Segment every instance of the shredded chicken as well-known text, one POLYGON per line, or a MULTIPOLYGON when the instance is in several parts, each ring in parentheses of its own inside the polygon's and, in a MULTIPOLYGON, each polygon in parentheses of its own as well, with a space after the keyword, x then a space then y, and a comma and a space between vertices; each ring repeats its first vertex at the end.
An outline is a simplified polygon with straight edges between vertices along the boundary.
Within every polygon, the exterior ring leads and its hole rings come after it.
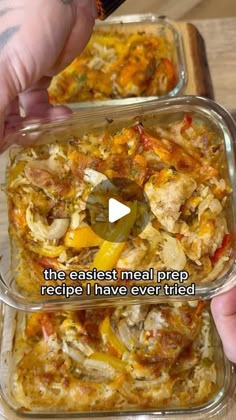
MULTIPOLYGON (((217 386, 217 374, 210 319, 208 311, 203 302, 196 302, 196 305, 169 303, 163 303, 151 306, 145 305, 132 306, 72 312, 61 312, 49 314, 20 314, 21 318, 27 316, 23 323, 25 329, 18 328, 15 340, 15 369, 12 384, 12 391, 21 411, 27 410, 28 414, 36 410, 55 410, 59 413, 88 411, 96 415, 97 411, 132 410, 179 407, 199 406, 212 398, 217 386), (86 343, 91 351, 86 353, 81 350, 86 343)), ((217 360, 222 349, 217 347, 217 360)))
POLYGON ((180 208, 193 193, 197 186, 196 180, 184 174, 178 174, 174 175, 172 170, 162 170, 159 176, 153 175, 145 185, 145 191, 149 199, 151 208, 152 211, 165 229, 169 232, 174 232, 175 222, 179 219, 180 213, 180 208))

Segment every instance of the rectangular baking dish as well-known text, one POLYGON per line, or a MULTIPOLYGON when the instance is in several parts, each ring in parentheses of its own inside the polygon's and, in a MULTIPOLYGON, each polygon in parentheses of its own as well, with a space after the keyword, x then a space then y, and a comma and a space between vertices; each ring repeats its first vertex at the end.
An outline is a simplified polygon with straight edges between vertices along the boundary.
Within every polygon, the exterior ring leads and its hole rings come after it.
MULTIPOLYGON (((23 127, 8 140, 18 142, 33 140, 37 137, 38 144, 65 140, 77 135, 81 135, 95 129, 102 130, 106 127, 110 131, 119 129, 125 126, 129 126, 138 120, 148 124, 173 121, 183 117, 186 113, 194 115, 212 127, 214 131, 223 141, 225 162, 222 168, 222 175, 228 182, 232 189, 229 199, 227 212, 228 226, 231 237, 231 253, 222 271, 214 281, 204 282, 196 284, 194 295, 188 296, 173 296, 179 300, 208 299, 233 287, 236 283, 235 244, 236 225, 235 220, 236 197, 235 180, 235 145, 234 140, 236 133, 235 124, 229 113, 211 100, 195 97, 182 97, 164 101, 155 101, 143 104, 119 107, 104 107, 93 111, 85 110, 63 119, 52 122, 33 122, 23 127)), ((6 195, 2 189, 0 202, 1 206, 1 225, 0 248, 2 256, 0 263, 0 292, 2 301, 18 309, 35 311, 44 310, 50 311, 63 308, 90 307, 100 305, 105 306, 116 305, 120 303, 121 296, 103 296, 83 295, 78 297, 72 296, 68 299, 60 297, 42 297, 38 294, 26 294, 16 286, 16 272, 11 261, 11 247, 8 232, 8 216, 6 195)), ((155 303, 157 299, 166 298, 163 293, 153 296, 146 295, 132 296, 129 292, 127 296, 122 296, 122 301, 126 303, 150 302, 155 303)), ((7 165, 7 157, 1 156, 2 175, 1 182, 5 184, 5 169, 7 165)), ((138 265, 135 269, 139 269, 138 265)))
POLYGON ((78 419, 99 418, 113 419, 114 418, 130 419, 134 417, 141 420, 150 418, 161 419, 165 416, 165 418, 170 420, 175 419, 203 419, 213 418, 216 414, 223 413, 225 408, 231 403, 235 387, 235 370, 232 364, 228 361, 224 355, 221 342, 217 333, 213 322, 210 315, 210 333, 211 346, 210 351, 216 366, 216 385, 217 389, 214 396, 200 406, 172 409, 167 406, 163 408, 144 410, 133 410, 132 408, 127 411, 120 410, 106 412, 90 411, 89 413, 83 412, 66 412, 53 410, 46 410, 40 407, 40 402, 37 410, 33 411, 20 407, 12 391, 12 376, 15 371, 15 365, 20 361, 19 352, 19 348, 15 348, 14 342, 16 335, 23 332, 25 327, 25 321, 27 314, 23 312, 18 312, 2 304, 2 307, 1 347, 0 370, 0 392, 1 396, 0 409, 1 414, 7 419, 15 420, 24 419, 39 420, 55 418, 58 419, 78 419))
MULTIPOLYGON (((73 109, 102 105, 113 105, 130 104, 157 99, 163 99, 179 95, 185 87, 187 82, 187 71, 181 34, 168 19, 149 14, 145 14, 143 15, 128 15, 109 18, 106 22, 98 22, 95 27, 100 32, 107 32, 109 31, 124 34, 140 33, 144 31, 148 34, 156 36, 160 36, 164 39, 169 42, 171 50, 169 53, 175 68, 176 78, 176 85, 167 94, 159 96, 142 96, 108 99, 102 99, 104 100, 95 99, 90 101, 78 100, 74 104, 72 100, 61 101, 59 102, 67 103, 73 109)), ((63 76, 62 83, 66 83, 66 76, 63 76)), ((97 80, 99 83, 99 76, 97 76, 97 80)))

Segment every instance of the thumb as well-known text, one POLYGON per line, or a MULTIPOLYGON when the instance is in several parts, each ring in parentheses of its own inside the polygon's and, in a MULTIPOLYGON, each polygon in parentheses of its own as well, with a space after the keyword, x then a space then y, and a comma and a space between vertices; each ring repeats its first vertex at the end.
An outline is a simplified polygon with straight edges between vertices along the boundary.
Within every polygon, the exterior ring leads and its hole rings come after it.
POLYGON ((8 109, 8 114, 6 118, 0 120, 1 141, 0 144, 0 153, 2 152, 13 144, 18 144, 24 146, 31 145, 36 139, 34 135, 28 135, 20 136, 17 131, 29 122, 40 123, 42 119, 53 120, 64 117, 71 113, 70 109, 64 106, 54 106, 50 105, 47 90, 47 88, 50 83, 50 78, 44 78, 30 89, 19 95, 19 101, 16 99, 8 109), (21 110, 26 118, 21 118, 19 111, 19 102, 21 110))
POLYGON ((223 343, 224 350, 227 356, 232 362, 236 363, 236 287, 231 290, 227 292, 212 299, 211 308, 214 320, 220 336, 223 343))
POLYGON ((43 77, 39 82, 29 89, 19 95, 20 105, 26 117, 41 118, 58 118, 62 116, 72 112, 67 107, 63 106, 52 106, 49 102, 49 98, 47 89, 49 86, 52 78, 47 77, 43 77))
POLYGON ((11 76, 11 71, 8 69, 4 60, 0 60, 0 83, 1 87, 0 106, 0 153, 4 151, 7 146, 7 143, 5 137, 5 131, 6 117, 11 114, 14 115, 14 120, 17 115, 18 111, 16 109, 16 103, 18 103, 17 99, 18 93, 20 88, 15 81, 15 78, 11 76))

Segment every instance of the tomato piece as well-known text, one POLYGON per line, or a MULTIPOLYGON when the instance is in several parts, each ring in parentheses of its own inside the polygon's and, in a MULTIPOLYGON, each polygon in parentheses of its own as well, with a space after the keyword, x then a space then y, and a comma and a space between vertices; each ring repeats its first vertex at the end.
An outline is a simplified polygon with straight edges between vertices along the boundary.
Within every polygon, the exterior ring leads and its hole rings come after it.
POLYGON ((162 58, 162 63, 163 63, 165 67, 165 71, 168 81, 168 87, 167 85, 168 91, 174 88, 176 84, 176 79, 175 68, 172 62, 167 58, 162 58))
POLYGON ((183 234, 177 233, 175 234, 177 235, 175 235, 178 240, 180 240, 185 236, 183 234))
POLYGON ((183 135, 187 129, 191 126, 192 122, 193 121, 191 116, 187 114, 186 114, 183 119, 183 123, 184 123, 181 129, 181 134, 183 135))
POLYGON ((221 246, 216 250, 214 254, 211 258, 211 262, 214 264, 216 264, 223 255, 228 247, 229 247, 230 243, 230 234, 226 234, 223 239, 221 246))
POLYGON ((154 145, 153 138, 147 135, 144 130, 143 126, 140 124, 139 123, 136 127, 136 131, 137 130, 141 140, 142 145, 144 150, 148 150, 153 149, 154 145))
POLYGON ((45 338, 47 338, 54 333, 54 327, 51 320, 50 316, 47 314, 43 314, 41 320, 40 320, 42 327, 43 334, 45 338))
POLYGON ((203 301, 199 301, 197 306, 196 309, 196 315, 200 315, 205 307, 205 302, 203 301))
POLYGON ((56 268, 56 264, 57 262, 55 258, 43 257, 38 259, 38 262, 42 267, 47 269, 48 268, 56 268))

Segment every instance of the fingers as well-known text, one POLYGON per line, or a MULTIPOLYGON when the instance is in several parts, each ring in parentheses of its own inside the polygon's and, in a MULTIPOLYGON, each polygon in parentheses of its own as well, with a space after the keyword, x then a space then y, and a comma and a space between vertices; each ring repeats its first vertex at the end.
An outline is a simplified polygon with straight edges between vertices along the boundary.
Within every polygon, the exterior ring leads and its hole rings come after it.
POLYGON ((214 311, 216 317, 220 317, 224 316, 225 317, 230 316, 234 314, 236 314, 236 287, 231 290, 214 298, 212 301, 212 308, 214 311))
POLYGON ((30 89, 19 95, 20 101, 20 105, 25 117, 30 119, 30 117, 37 118, 42 118, 42 119, 46 118, 53 119, 57 118, 62 117, 71 113, 71 112, 67 107, 61 106, 53 107, 49 102, 49 98, 47 90, 48 86, 50 85, 51 79, 47 77, 45 77, 42 79, 30 89))
POLYGON ((4 122, 4 117, 0 122, 0 127, 2 142, 0 142, 0 153, 1 153, 13 144, 16 143, 25 146, 29 145, 36 140, 37 136, 33 135, 32 136, 26 135, 23 136, 19 135, 19 129, 33 121, 35 124, 40 123, 41 125, 44 120, 51 121, 61 119, 71 113, 71 111, 68 107, 60 106, 54 107, 50 105, 47 90, 51 79, 47 78, 44 78, 33 87, 25 92, 19 95, 19 100, 17 98, 8 109, 9 114, 4 122), (19 108, 21 108, 21 114, 20 116, 19 108))
POLYGON ((71 30, 70 34, 59 57, 57 61, 51 70, 50 73, 51 76, 55 74, 63 69, 74 60, 76 56, 80 54, 83 50, 90 38, 95 21, 95 17, 97 16, 97 12, 95 0, 77 0, 75 3, 75 14, 74 25, 71 30))
POLYGON ((223 343, 224 350, 227 356, 232 362, 236 363, 236 287, 228 292, 218 296, 213 299, 211 303, 211 308, 215 323, 222 341, 223 343))
MULTIPOLYGON (((20 95, 20 104, 25 116, 24 121, 24 125, 33 121, 35 124, 39 123, 41 125, 45 119, 45 121, 54 121, 65 117, 72 113, 70 109, 64 106, 53 106, 49 103, 49 99, 47 89, 50 83, 51 79, 49 78, 44 78, 39 82, 32 88, 28 90, 20 95)), ((21 145, 29 145, 36 141, 39 135, 31 134, 33 135, 22 136, 24 137, 18 137, 17 143, 21 145)))
POLYGON ((17 97, 8 107, 8 112, 6 115, 5 113, 1 114, 0 121, 0 153, 2 153, 12 144, 13 140, 8 137, 10 136, 6 136, 6 133, 13 133, 15 129, 19 124, 20 123, 19 108, 19 102, 17 97), (7 115, 7 117, 4 116, 7 115))

